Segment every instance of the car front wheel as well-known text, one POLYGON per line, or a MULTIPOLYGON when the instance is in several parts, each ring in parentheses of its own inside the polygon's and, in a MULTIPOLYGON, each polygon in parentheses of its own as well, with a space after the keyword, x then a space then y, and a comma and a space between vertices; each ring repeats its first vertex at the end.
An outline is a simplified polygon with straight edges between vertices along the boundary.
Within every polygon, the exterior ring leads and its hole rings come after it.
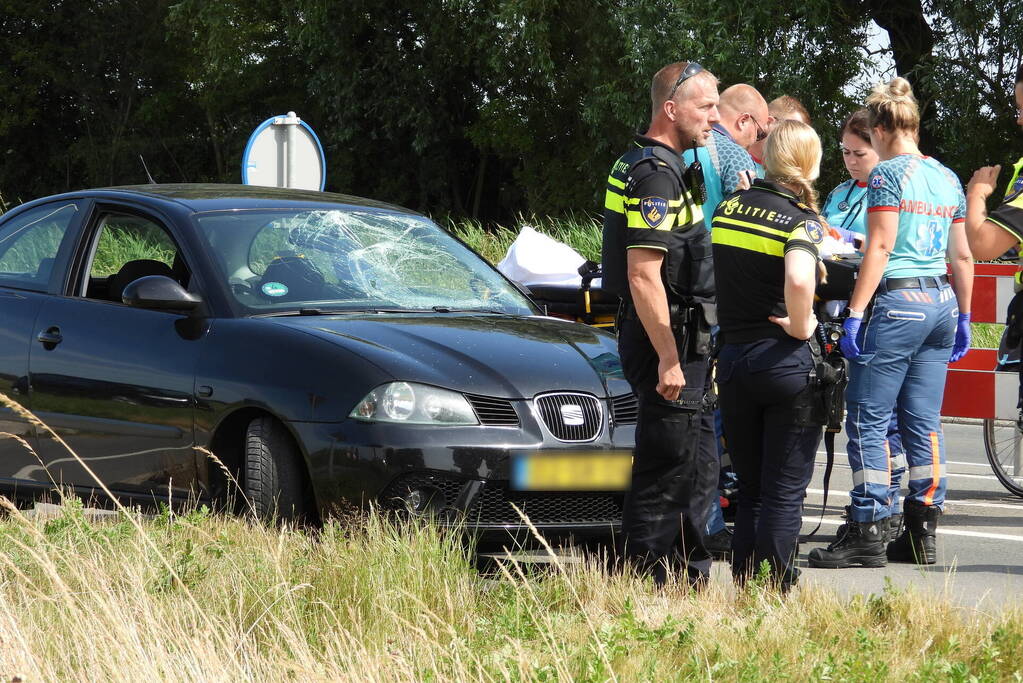
POLYGON ((247 428, 245 438, 245 452, 242 488, 252 512, 263 521, 300 522, 305 520, 308 510, 300 454, 290 435, 278 421, 268 415, 251 420, 247 428))

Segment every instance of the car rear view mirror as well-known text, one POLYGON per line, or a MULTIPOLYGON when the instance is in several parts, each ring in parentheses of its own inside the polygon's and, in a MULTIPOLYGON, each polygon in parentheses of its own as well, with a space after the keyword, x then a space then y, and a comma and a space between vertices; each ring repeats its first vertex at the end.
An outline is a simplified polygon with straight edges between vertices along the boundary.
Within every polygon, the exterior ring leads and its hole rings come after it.
POLYGON ((151 275, 139 278, 126 285, 122 294, 122 302, 130 306, 147 309, 181 311, 191 311, 198 307, 202 300, 198 295, 190 293, 177 282, 169 277, 161 275, 151 275))

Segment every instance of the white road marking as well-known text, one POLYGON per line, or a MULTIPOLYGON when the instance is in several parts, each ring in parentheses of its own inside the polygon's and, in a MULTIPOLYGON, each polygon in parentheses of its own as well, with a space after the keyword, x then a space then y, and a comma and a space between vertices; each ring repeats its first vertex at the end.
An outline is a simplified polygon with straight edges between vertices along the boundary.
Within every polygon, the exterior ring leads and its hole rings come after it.
MULTIPOLYGON (((989 468, 991 464, 986 461, 982 462, 972 462, 952 460, 946 460, 946 464, 953 465, 959 465, 972 467, 989 468)), ((834 456, 843 456, 848 457, 848 453, 836 451, 834 456)), ((819 450, 815 453, 818 455, 826 455, 825 450, 819 450)))
MULTIPOLYGON (((946 499, 946 503, 953 507, 965 506, 972 507, 991 508, 1004 509, 1023 512, 1023 501, 1019 504, 996 503, 978 502, 971 502, 946 499)), ((844 489, 830 489, 829 496, 848 494, 848 491, 844 489)), ((825 492, 823 489, 807 488, 807 493, 823 496, 825 492)))
MULTIPOLYGON (((970 479, 975 479, 991 481, 997 481, 994 473, 981 475, 977 474, 971 474, 952 472, 946 471, 946 477, 954 477, 970 479)), ((851 469, 849 465, 844 463, 836 462, 833 464, 834 468, 851 469)), ((815 464, 825 464, 817 460, 815 464)))
MULTIPOLYGON (((1000 534, 985 532, 964 531, 960 530, 947 529, 939 527, 936 533, 940 535, 959 536, 997 540, 1015 541, 1023 543, 1023 536, 1018 536, 1006 534, 1000 534)), ((844 524, 844 521, 827 519, 821 520, 817 517, 803 516, 802 518, 805 523, 816 524, 819 520, 824 525, 838 526, 844 524)))

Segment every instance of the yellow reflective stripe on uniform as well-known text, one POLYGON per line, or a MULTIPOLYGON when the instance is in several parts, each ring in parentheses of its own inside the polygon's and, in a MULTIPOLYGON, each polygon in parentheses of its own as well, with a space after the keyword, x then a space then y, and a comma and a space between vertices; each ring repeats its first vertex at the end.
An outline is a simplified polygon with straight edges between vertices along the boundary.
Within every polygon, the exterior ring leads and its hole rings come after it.
POLYGON ((1005 195, 1006 197, 1012 194, 1015 183, 1020 174, 1023 169, 1023 158, 1020 158, 1013 166, 1013 173, 1009 180, 1005 195))
POLYGON ((790 231, 784 231, 749 222, 721 216, 718 216, 713 219, 713 224, 724 223, 754 229, 765 233, 782 237, 787 239, 790 235, 790 231))
POLYGON ((605 196, 605 208, 616 213, 622 214, 625 213, 624 196, 620 194, 607 189, 605 196))
POLYGON ((1023 242, 1023 235, 1016 229, 1007 225, 990 214, 986 220, 991 222, 1008 232, 1018 240, 1023 242))
POLYGON ((777 257, 784 257, 785 242, 772 237, 748 233, 719 226, 715 226, 712 231, 712 243, 740 248, 777 257))
POLYGON ((609 176, 607 181, 609 185, 611 185, 620 189, 625 189, 626 183, 623 181, 618 180, 612 176, 609 176))
MULTIPOLYGON (((633 228, 651 229, 651 227, 646 221, 640 211, 629 207, 625 212, 627 220, 627 228, 633 228)), ((675 223, 676 212, 669 211, 662 221, 655 229, 661 231, 671 230, 675 223)))
POLYGON ((664 252, 668 251, 666 247, 661 246, 649 245, 630 245, 626 247, 626 250, 633 249, 650 249, 664 252))
MULTIPOLYGON (((629 197, 624 199, 625 204, 630 205, 638 205, 642 200, 642 198, 633 197, 629 197)), ((680 207, 683 203, 683 198, 678 200, 667 200, 668 206, 671 207, 680 207)))
MULTIPOLYGON (((689 223, 696 222, 702 222, 704 219, 704 215, 702 210, 702 206, 691 204, 689 205, 690 211, 690 216, 687 222, 689 223)), ((680 219, 679 224, 683 224, 680 219)))

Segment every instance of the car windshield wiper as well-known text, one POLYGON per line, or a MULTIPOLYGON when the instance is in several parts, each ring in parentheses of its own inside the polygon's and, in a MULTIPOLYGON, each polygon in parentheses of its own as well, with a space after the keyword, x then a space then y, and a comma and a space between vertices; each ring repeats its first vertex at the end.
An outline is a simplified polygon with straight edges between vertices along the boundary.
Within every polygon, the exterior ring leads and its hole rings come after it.
POLYGON ((366 312, 363 310, 341 309, 333 309, 313 307, 305 307, 298 309, 292 309, 254 314, 249 317, 283 317, 306 316, 330 315, 355 314, 366 312))
POLYGON ((432 312, 445 313, 480 313, 504 315, 515 315, 515 314, 505 311, 493 309, 475 308, 458 308, 443 306, 436 306, 432 307, 432 312))
POLYGON ((401 308, 385 308, 379 307, 352 309, 337 309, 314 307, 305 307, 280 311, 253 314, 251 317, 285 317, 331 315, 382 314, 418 314, 441 313, 475 313, 505 315, 515 315, 506 311, 493 309, 471 308, 460 308, 444 306, 435 306, 425 309, 401 308))

